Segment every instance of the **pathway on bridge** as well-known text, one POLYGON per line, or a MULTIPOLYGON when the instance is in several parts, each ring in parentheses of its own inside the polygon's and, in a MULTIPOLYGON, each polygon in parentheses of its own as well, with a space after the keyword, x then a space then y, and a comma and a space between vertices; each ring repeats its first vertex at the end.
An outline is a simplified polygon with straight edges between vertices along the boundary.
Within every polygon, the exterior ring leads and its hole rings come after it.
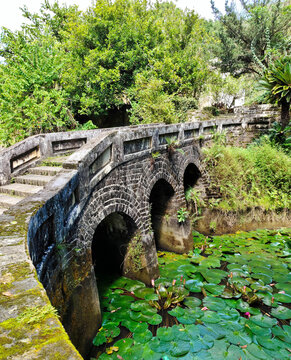
POLYGON ((22 200, 42 190, 54 177, 62 172, 66 172, 66 170, 62 168, 62 163, 66 160, 67 156, 57 156, 44 159, 40 165, 31 168, 24 174, 16 177, 12 179, 10 184, 0 186, 0 215, 4 213, 8 209, 12 206, 18 203, 22 200))

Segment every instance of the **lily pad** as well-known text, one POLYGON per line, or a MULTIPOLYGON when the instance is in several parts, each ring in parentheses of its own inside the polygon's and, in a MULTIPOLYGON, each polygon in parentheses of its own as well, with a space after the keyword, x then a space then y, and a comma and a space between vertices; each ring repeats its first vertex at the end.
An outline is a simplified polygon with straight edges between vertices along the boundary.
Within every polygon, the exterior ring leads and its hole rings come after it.
POLYGON ((271 314, 273 316, 279 319, 285 319, 283 320, 290 319, 291 317, 291 310, 283 306, 279 306, 275 309, 272 309, 271 314))
POLYGON ((255 315, 257 316, 252 316, 250 319, 250 321, 257 325, 262 327, 267 328, 271 327, 277 324, 277 320, 276 319, 261 315, 255 315))
POLYGON ((225 286, 213 284, 207 284, 203 285, 203 288, 209 292, 214 295, 221 295, 219 294, 223 293, 225 286))
POLYGON ((134 340, 142 344, 144 344, 151 340, 152 336, 153 336, 151 331, 147 329, 144 331, 138 331, 133 333, 133 336, 134 340))
POLYGON ((191 292, 201 292, 201 288, 203 285, 202 281, 196 280, 191 279, 191 280, 186 281, 185 287, 191 292))

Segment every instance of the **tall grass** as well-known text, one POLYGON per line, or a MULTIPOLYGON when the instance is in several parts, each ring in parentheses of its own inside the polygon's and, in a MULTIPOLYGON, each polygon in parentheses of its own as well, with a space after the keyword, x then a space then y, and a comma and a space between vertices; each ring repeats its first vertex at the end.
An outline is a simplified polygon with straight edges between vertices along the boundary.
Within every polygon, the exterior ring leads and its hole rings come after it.
POLYGON ((225 146, 220 144, 215 144, 210 148, 204 150, 206 169, 211 178, 211 186, 217 189, 221 195, 221 199, 212 203, 216 207, 225 210, 245 210, 251 208, 258 207, 265 210, 279 210, 290 208, 291 204, 291 158, 281 150, 272 146, 269 142, 265 142, 258 145, 252 145, 247 148, 225 146))

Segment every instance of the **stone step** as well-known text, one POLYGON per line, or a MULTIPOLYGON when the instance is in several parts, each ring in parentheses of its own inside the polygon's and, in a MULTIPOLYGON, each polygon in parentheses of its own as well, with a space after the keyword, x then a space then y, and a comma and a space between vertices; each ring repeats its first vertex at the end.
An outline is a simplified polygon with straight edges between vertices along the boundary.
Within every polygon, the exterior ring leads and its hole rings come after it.
POLYGON ((68 159, 68 155, 66 156, 59 156, 51 157, 47 158, 42 161, 42 165, 46 166, 61 167, 64 162, 68 159))
POLYGON ((42 175, 27 173, 27 174, 19 176, 14 178, 14 183, 27 184, 31 185, 44 186, 50 181, 52 180, 54 176, 42 175))
POLYGON ((7 195, 2 193, 1 195, 0 193, 0 208, 9 208, 9 207, 14 205, 21 201, 23 198, 23 197, 7 195))
POLYGON ((43 187, 41 186, 28 185, 26 184, 15 183, 11 184, 0 186, 0 193, 2 193, 19 196, 23 196, 25 197, 34 194, 43 189, 43 187))
POLYGON ((53 166, 39 166, 31 168, 29 170, 30 175, 31 174, 44 175, 53 176, 58 174, 59 173, 63 170, 65 170, 61 167, 53 166))

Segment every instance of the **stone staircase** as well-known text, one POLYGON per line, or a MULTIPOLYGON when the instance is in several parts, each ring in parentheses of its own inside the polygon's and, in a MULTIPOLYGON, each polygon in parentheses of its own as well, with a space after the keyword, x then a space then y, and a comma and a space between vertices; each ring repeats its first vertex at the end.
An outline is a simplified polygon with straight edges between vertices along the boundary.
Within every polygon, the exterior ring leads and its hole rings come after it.
POLYGON ((28 171, 24 174, 16 177, 12 179, 10 184, 0 186, 0 216, 5 211, 12 206, 16 204, 25 198, 34 194, 38 192, 43 189, 48 182, 49 182, 57 175, 61 172, 67 171, 62 168, 63 163, 67 156, 58 156, 56 157, 48 158, 43 161, 40 166, 36 166, 28 169, 28 171))

